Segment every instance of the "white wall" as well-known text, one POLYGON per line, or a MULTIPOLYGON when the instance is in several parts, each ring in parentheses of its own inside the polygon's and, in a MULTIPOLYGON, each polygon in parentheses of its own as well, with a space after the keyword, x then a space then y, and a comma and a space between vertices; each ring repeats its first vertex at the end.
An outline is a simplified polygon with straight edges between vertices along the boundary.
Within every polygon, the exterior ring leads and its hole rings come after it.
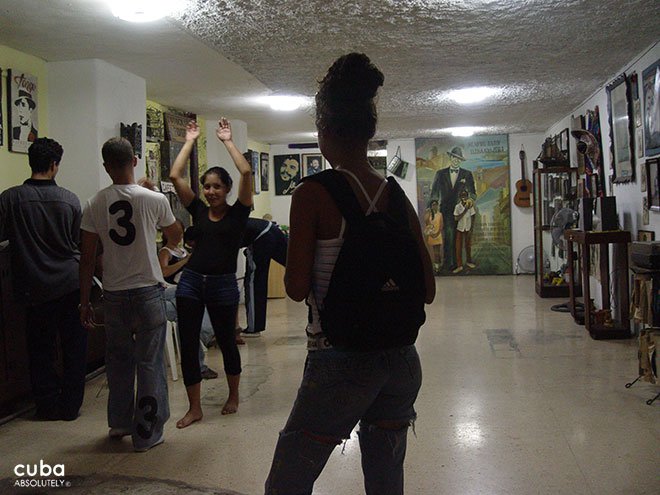
MULTIPOLYGON (((130 124, 137 122, 143 125, 143 151, 145 146, 146 116, 146 83, 144 79, 97 59, 48 63, 49 134, 63 145, 64 151, 63 165, 57 177, 58 183, 76 193, 83 203, 100 189, 109 184, 110 180, 102 167, 101 148, 106 139, 120 135, 120 123, 130 124)), ((139 170, 144 170, 144 156, 138 163, 139 170)))
MULTIPOLYGON (((517 206, 512 202, 516 191, 515 183, 521 179, 522 171, 519 153, 522 145, 526 154, 526 165, 525 169, 526 179, 533 183, 533 161, 539 154, 544 138, 544 134, 509 134, 509 143, 510 183, 512 255, 512 264, 514 271, 518 255, 523 248, 534 244, 534 230, 533 207, 523 208, 517 206)), ((534 199, 532 195, 532 205, 534 199)))
MULTIPOLYGON (((270 163, 269 190, 271 194, 271 207, 273 218, 277 223, 287 225, 289 224, 289 212, 291 204, 291 196, 275 196, 274 191, 274 176, 278 171, 274 170, 273 159, 274 155, 279 155, 303 153, 320 153, 319 148, 301 149, 291 149, 286 145, 278 145, 271 145, 270 154, 270 163)), ((389 140, 387 146, 387 162, 396 154, 397 146, 401 146, 401 154, 403 159, 411 164, 408 169, 408 174, 406 179, 396 178, 412 203, 416 208, 417 194, 417 188, 415 162, 415 150, 414 139, 402 139, 398 140, 389 140)))

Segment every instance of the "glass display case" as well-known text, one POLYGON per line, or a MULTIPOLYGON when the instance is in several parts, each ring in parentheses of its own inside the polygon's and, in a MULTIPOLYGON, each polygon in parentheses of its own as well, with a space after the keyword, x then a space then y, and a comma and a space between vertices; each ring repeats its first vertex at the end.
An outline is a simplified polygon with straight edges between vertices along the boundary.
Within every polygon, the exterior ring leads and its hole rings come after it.
MULTIPOLYGON (((577 217, 577 187, 578 169, 565 166, 544 167, 538 161, 534 161, 533 184, 535 275, 536 292, 541 297, 569 297, 569 286, 567 244, 562 233, 567 229, 574 228, 577 217)), ((581 292, 580 287, 575 287, 576 293, 581 292)))

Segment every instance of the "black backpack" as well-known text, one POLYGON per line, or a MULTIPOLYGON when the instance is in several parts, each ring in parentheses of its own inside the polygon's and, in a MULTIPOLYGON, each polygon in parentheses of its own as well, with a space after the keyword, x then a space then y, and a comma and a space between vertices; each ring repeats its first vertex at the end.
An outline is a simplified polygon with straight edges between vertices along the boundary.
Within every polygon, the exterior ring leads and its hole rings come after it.
POLYGON ((408 222, 405 193, 393 177, 388 178, 390 192, 387 212, 374 212, 366 217, 344 173, 333 170, 328 170, 303 179, 320 183, 330 194, 347 223, 344 241, 332 273, 327 294, 319 310, 321 328, 333 346, 350 350, 369 350, 394 348, 413 344, 425 319, 424 303, 425 289, 423 269, 417 243, 408 222))

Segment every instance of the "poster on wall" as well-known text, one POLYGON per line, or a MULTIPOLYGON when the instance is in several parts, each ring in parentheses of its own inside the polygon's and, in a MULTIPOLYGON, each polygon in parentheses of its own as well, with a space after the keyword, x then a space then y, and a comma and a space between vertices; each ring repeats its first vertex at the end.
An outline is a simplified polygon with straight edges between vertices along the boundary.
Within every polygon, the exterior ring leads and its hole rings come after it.
POLYGON ((645 152, 647 157, 653 155, 660 154, 660 59, 643 71, 642 77, 644 116, 644 130, 645 152))
POLYGON ((290 154, 288 155, 274 155, 274 162, 275 194, 279 196, 284 195, 291 195, 301 179, 300 154, 290 154))
POLYGON ((147 104, 146 123, 147 121, 146 142, 158 142, 164 139, 164 129, 163 112, 159 109, 157 107, 147 104))
POLYGON ((608 111, 610 127, 610 143, 612 154, 612 162, 614 173, 613 182, 618 183, 628 182, 634 179, 634 173, 635 159, 633 138, 634 134, 634 118, 632 114, 632 103, 630 79, 623 73, 606 87, 608 99, 608 111))
POLYGON ((9 150, 13 152, 26 153, 30 145, 38 136, 38 118, 37 77, 30 74, 10 69, 7 76, 7 100, 8 122, 12 132, 9 136, 9 150))
POLYGON ((164 113, 165 131, 165 140, 183 143, 185 143, 187 125, 190 121, 196 119, 194 114, 183 115, 172 113, 164 113))
POLYGON ((415 140, 417 173, 418 209, 428 251, 432 258, 435 275, 496 274, 512 274, 511 217, 509 182, 508 135, 490 135, 488 136, 425 138, 415 140))
POLYGON ((260 153, 260 166, 261 188, 262 191, 269 191, 269 153, 260 153))

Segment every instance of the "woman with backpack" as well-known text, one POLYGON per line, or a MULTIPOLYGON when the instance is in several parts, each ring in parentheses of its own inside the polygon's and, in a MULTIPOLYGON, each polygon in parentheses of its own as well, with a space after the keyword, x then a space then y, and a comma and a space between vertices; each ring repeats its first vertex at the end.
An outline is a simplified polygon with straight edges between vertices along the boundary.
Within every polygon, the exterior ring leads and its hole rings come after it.
POLYGON ((316 98, 316 121, 320 149, 333 168, 305 178, 293 194, 290 216, 290 236, 285 281, 287 294, 296 301, 305 300, 310 308, 310 321, 307 326, 308 352, 302 383, 287 423, 280 434, 266 486, 266 493, 309 494, 335 446, 347 439, 356 424, 360 423, 359 437, 366 494, 403 494, 403 467, 408 429, 416 417, 414 405, 421 383, 421 368, 414 342, 424 318, 424 305, 432 302, 436 293, 431 262, 414 208, 394 179, 386 180, 370 166, 367 157, 367 143, 375 135, 376 121, 375 96, 385 77, 364 54, 352 53, 336 59, 321 83, 316 98))

